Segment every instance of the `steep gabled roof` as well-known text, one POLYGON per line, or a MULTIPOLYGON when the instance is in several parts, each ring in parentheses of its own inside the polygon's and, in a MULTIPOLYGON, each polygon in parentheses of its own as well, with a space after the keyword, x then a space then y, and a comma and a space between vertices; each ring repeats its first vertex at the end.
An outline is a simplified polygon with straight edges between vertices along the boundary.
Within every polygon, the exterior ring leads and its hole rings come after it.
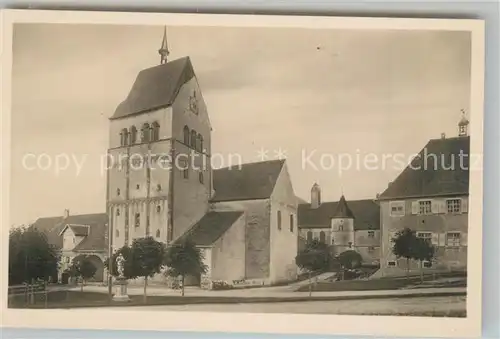
MULTIPOLYGON (((308 228, 330 228, 331 219, 335 217, 339 203, 340 202, 324 202, 317 208, 311 208, 311 204, 300 204, 298 208, 298 227, 303 229, 308 228)), ((376 201, 367 199, 365 200, 353 200, 348 202, 349 208, 354 218, 354 230, 380 230, 380 206, 376 201)))
POLYGON ((166 107, 172 105, 181 87, 187 82, 195 76, 193 67, 189 57, 183 57, 157 66, 142 70, 138 75, 126 99, 118 105, 111 119, 117 119, 155 109, 166 107))
POLYGON ((244 213, 240 211, 231 211, 217 212, 213 211, 206 214, 186 233, 175 241, 178 242, 188 239, 198 246, 210 246, 222 236, 234 223, 244 213))
POLYGON ((387 200, 414 197, 423 197, 456 194, 468 194, 469 190, 469 163, 470 137, 460 137, 430 140, 415 159, 411 163, 380 196, 380 200, 387 200), (461 153, 466 155, 461 157, 461 153))
MULTIPOLYGON (((101 236, 104 243, 104 232, 105 228, 104 225, 107 224, 108 220, 107 214, 103 213, 98 214, 71 215, 66 218, 60 217, 47 217, 38 219, 30 226, 45 234, 49 243, 59 249, 61 249, 63 244, 63 240, 59 233, 68 225, 89 225, 93 228, 93 225, 102 225, 101 236)), ((93 233, 90 230, 89 236, 93 233)))
POLYGON ((274 160, 262 162, 244 164, 240 166, 231 167, 215 170, 213 173, 213 179, 215 194, 211 201, 215 202, 245 200, 266 199, 270 197, 274 189, 277 180, 281 172, 285 160, 274 160))

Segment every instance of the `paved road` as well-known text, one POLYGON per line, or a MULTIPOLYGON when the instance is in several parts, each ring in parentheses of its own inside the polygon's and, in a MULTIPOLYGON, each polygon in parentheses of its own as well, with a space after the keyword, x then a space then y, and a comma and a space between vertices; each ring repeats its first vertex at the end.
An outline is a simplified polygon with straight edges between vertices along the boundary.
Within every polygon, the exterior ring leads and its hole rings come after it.
MULTIPOLYGON (((339 314, 362 315, 392 315, 396 314, 409 315, 431 315, 426 313, 466 312, 466 300, 465 296, 450 296, 448 297, 431 297, 372 299, 329 301, 295 302, 273 303, 215 304, 180 305, 172 306, 146 306, 134 307, 134 311, 186 311, 201 312, 205 311, 214 312, 236 312, 259 313, 289 313, 312 314, 339 314)), ((131 310, 127 307, 125 308, 112 308, 118 310, 131 310)))

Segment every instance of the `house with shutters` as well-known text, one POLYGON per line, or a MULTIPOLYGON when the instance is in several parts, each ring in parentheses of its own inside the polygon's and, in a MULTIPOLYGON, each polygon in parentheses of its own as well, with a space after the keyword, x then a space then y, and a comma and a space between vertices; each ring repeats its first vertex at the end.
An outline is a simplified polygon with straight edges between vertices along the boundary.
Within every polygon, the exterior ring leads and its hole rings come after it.
POLYGON ((311 203, 301 203, 298 207, 298 216, 300 244, 303 246, 315 239, 330 246, 335 256, 347 250, 354 250, 360 254, 364 264, 378 264, 380 259, 380 207, 377 201, 372 199, 356 200, 347 201, 343 194, 338 202, 321 202, 321 187, 315 183, 311 189, 311 203))
POLYGON ((31 226, 33 228, 41 232, 46 236, 48 243, 55 247, 61 256, 58 272, 58 277, 53 277, 52 281, 67 282, 68 277, 64 274, 76 257, 85 256, 96 266, 97 270, 93 280, 97 282, 103 282, 107 275, 104 265, 108 251, 107 245, 108 233, 107 227, 108 223, 108 217, 105 213, 70 215, 69 210, 65 209, 63 216, 47 217, 38 218, 31 226))
MULTIPOLYGON (((458 126, 459 132, 457 137, 446 138, 444 134, 438 139, 432 139, 427 144, 408 166, 388 187, 379 197, 382 229, 381 236, 381 269, 377 275, 396 275, 406 270, 406 260, 396 258, 391 252, 392 244, 391 240, 397 232, 405 228, 409 228, 415 231, 418 237, 428 239, 436 248, 436 256, 434 261, 424 263, 424 268, 428 270, 465 270, 467 265, 468 206, 469 188, 469 152, 470 138, 468 134, 468 121, 464 116, 458 126)), ((410 270, 420 269, 418 263, 411 261, 410 270)))

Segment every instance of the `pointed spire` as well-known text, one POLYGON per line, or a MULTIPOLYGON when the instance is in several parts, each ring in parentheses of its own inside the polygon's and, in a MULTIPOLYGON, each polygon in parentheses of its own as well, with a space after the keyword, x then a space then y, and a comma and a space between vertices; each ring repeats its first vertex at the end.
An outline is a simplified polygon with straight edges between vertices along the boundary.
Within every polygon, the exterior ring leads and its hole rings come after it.
POLYGON ((354 216, 347 203, 344 195, 342 195, 337 205, 336 211, 335 212, 333 216, 333 218, 349 218, 353 220, 354 216))
POLYGON ((169 54, 170 53, 168 49, 167 36, 166 25, 164 28, 164 32, 161 46, 159 50, 158 51, 161 57, 161 64, 163 64, 167 63, 167 58, 169 54))

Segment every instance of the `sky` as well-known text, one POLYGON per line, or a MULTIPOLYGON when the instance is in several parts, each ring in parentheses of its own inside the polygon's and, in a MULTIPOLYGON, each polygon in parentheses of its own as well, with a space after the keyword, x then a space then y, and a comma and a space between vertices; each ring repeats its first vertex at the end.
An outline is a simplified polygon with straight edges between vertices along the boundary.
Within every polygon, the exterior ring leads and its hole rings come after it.
MULTIPOLYGON (((336 201, 343 192, 347 200, 371 199, 386 189, 413 155, 421 150, 429 139, 456 136, 462 108, 468 113, 470 97, 470 36, 468 32, 448 31, 373 30, 332 30, 275 28, 167 27, 170 60, 190 55, 212 123, 212 151, 227 161, 236 155, 249 162, 285 157, 296 195, 308 201, 311 187, 316 181, 321 187, 323 201, 336 201), (259 157, 259 150, 266 150, 267 158, 259 157), (400 155, 398 163, 390 159, 396 154, 400 155), (371 158, 369 165, 362 165, 367 157, 371 158)), ((40 217, 62 215, 65 208, 72 214, 105 212, 106 175, 100 162, 108 147, 109 118, 128 93, 139 71, 159 64, 159 49, 164 27, 156 26, 86 25, 76 24, 16 24, 14 29, 12 83, 11 225, 29 223, 40 217)))

